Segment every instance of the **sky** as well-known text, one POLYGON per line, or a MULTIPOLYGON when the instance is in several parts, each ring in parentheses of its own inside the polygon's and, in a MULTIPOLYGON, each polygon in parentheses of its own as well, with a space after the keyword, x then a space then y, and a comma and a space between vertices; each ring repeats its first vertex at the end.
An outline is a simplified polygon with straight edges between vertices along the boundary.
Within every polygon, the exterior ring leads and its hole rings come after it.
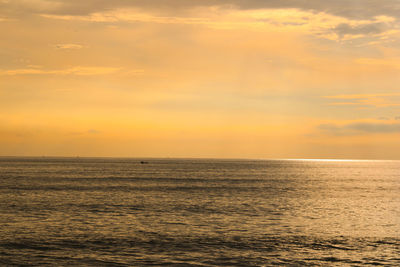
POLYGON ((55 156, 253 158, 261 159, 282 158, 386 159, 400 159, 400 0, 147 0, 0 0, 0 156, 55 156))

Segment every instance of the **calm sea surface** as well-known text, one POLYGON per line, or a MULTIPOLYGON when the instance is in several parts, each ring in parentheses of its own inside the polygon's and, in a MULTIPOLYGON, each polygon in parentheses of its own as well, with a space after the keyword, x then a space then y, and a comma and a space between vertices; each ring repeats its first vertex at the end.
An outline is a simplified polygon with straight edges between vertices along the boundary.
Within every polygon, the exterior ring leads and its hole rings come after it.
POLYGON ((231 160, 165 160, 149 159, 145 165, 136 159, 0 158, 0 266, 9 266, 229 266, 360 266, 371 265, 400 266, 400 161, 317 161, 285 160, 257 161, 231 160))

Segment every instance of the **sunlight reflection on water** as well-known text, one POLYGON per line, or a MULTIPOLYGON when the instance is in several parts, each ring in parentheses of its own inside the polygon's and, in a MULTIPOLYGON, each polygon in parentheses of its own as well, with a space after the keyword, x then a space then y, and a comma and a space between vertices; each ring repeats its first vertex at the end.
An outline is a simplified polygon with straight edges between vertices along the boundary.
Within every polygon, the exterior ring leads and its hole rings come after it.
POLYGON ((0 158, 0 223, 0 263, 6 265, 70 265, 115 266, 177 264, 208 266, 315 265, 354 265, 377 264, 400 265, 400 228, 400 161, 377 161, 277 160, 264 161, 216 160, 147 160, 149 164, 141 164, 139 159, 0 158))

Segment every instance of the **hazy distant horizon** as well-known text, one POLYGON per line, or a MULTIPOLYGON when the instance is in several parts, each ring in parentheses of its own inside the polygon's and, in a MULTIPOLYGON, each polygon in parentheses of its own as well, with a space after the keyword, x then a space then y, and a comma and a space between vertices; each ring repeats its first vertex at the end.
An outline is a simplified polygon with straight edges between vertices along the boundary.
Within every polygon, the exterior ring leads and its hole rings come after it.
POLYGON ((0 155, 0 158, 41 158, 78 159, 76 158, 85 159, 121 159, 144 160, 200 160, 233 160, 256 161, 272 161, 276 160, 297 161, 295 160, 304 161, 400 161, 400 159, 364 158, 247 158, 227 157, 223 158, 213 157, 156 157, 142 156, 144 157, 136 156, 83 156, 75 155, 77 156, 49 155, 0 155))

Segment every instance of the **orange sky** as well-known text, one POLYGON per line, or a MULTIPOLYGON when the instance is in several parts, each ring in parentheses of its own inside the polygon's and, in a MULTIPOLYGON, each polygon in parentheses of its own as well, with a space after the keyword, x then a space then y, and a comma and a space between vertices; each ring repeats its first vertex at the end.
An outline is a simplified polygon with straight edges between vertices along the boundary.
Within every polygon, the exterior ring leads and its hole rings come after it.
POLYGON ((391 0, 371 0, 362 2, 354 0, 321 1, 263 0, 202 0, 185 1, 175 0, 132 1, 120 0, 107 1, 99 0, 0 0, 0 155, 162 157, 265 158, 309 158, 400 159, 400 2, 391 0))

